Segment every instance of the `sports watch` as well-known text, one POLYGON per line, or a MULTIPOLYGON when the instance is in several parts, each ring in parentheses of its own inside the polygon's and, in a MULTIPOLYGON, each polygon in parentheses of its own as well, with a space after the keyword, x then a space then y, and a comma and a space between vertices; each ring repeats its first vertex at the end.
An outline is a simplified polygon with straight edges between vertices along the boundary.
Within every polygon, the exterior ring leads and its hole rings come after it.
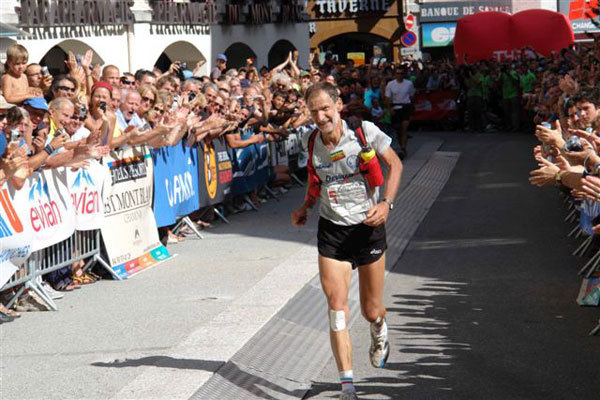
POLYGON ((386 198, 384 198, 383 197, 382 202, 385 202, 388 206, 390 211, 393 210, 394 206, 394 203, 390 200, 386 198))

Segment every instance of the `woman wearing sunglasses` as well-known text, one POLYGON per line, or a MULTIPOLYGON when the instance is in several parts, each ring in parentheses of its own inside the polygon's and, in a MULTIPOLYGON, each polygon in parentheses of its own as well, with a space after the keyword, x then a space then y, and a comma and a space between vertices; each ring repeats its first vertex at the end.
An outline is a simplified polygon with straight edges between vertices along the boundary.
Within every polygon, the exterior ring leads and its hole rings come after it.
POLYGON ((70 99, 74 99, 78 91, 78 85, 76 80, 69 76, 65 75, 60 75, 54 80, 50 89, 51 95, 51 99, 65 97, 70 99))

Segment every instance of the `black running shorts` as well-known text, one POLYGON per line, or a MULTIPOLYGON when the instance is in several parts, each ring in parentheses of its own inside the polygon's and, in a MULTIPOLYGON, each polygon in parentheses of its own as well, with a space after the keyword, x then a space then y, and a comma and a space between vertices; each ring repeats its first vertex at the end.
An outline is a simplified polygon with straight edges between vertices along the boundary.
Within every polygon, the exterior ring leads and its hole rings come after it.
POLYGON ((404 104, 402 108, 400 109, 396 109, 394 110, 394 114, 392 117, 392 125, 396 125, 399 124, 404 121, 409 121, 413 110, 413 105, 409 103, 408 104, 404 104))
POLYGON ((382 256, 387 248, 385 225, 381 225, 376 227, 372 227, 362 224, 347 226, 337 225, 327 219, 320 217, 318 225, 318 249, 321 256, 351 263, 353 268, 375 262, 382 256))

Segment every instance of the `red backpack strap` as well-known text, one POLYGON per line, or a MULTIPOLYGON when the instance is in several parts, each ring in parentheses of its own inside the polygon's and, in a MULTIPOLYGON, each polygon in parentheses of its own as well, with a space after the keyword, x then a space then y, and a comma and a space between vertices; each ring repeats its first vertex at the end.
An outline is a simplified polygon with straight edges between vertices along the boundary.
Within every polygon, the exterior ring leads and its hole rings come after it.
POLYGON ((308 164, 312 169, 312 158, 314 146, 314 143, 316 139, 318 131, 318 129, 316 129, 310 134, 308 142, 308 150, 309 156, 308 160, 308 164))
POLYGON ((364 147, 368 147, 368 142, 367 144, 366 138, 362 129, 362 126, 358 126, 354 131, 356 136, 357 136, 359 141, 364 149, 364 147))
POLYGON ((364 133, 362 129, 362 121, 359 119, 355 117, 351 117, 346 121, 348 128, 353 129, 354 133, 362 147, 368 147, 368 144, 365 137, 364 133))
POLYGON ((314 143, 319 129, 315 129, 310 135, 308 142, 308 153, 309 153, 307 165, 308 177, 308 188, 305 200, 313 206, 319 195, 321 181, 313 165, 312 159, 313 155, 314 143))

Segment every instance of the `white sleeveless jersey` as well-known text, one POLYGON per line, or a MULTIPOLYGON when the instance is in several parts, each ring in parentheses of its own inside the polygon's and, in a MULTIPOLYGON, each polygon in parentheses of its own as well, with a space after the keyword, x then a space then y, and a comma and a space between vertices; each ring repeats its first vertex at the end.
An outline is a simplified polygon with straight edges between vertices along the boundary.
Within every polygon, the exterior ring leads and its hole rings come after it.
MULTIPOLYGON (((324 145, 319 131, 314 141, 313 156, 312 160, 315 170, 321 181, 319 215, 338 225, 348 226, 362 223, 366 218, 366 212, 378 202, 379 192, 378 188, 371 190, 359 169, 359 154, 361 150, 360 142, 353 131, 349 129, 345 121, 342 121, 343 127, 343 133, 337 146, 331 151, 324 145)), ((367 142, 379 155, 383 154, 391 144, 392 139, 384 133, 372 122, 364 121, 362 127, 367 142)), ((310 133, 302 137, 303 148, 307 149, 310 133)))

